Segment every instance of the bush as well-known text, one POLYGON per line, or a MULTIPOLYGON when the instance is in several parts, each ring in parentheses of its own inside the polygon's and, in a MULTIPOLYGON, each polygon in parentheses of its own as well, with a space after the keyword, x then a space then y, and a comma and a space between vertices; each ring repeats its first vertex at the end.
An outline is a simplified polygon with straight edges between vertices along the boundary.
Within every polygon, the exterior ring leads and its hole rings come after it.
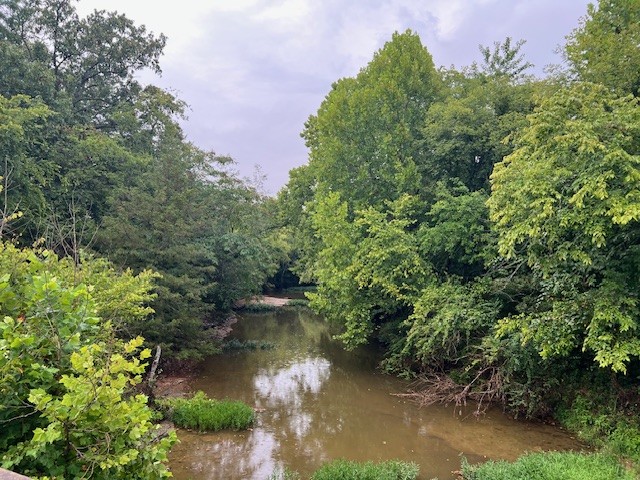
POLYGON ((414 463, 403 462, 395 460, 388 461, 376 464, 371 462, 361 463, 342 460, 337 460, 324 465, 312 475, 312 480, 411 480, 416 478, 420 468, 414 463))
POLYGON ((166 410, 169 418, 179 427, 201 431, 217 431, 225 429, 239 430, 248 428, 254 422, 254 412, 252 408, 240 401, 209 399, 204 392, 199 391, 191 398, 172 398, 158 401, 159 405, 166 410))
POLYGON ((525 455, 514 462, 498 461, 492 461, 479 465, 470 465, 463 461, 463 479, 468 480, 561 480, 632 480, 636 477, 630 472, 625 471, 624 467, 613 457, 601 454, 583 454, 571 452, 546 452, 525 455))

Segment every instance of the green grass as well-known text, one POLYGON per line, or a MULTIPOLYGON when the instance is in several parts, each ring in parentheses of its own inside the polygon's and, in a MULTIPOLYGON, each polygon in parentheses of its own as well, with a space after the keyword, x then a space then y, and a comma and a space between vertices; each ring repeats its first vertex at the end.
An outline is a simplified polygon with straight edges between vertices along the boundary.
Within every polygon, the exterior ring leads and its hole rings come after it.
POLYGON ((272 342, 253 340, 248 340, 242 341, 234 338, 224 343, 222 347, 223 351, 227 352, 234 351, 242 351, 269 350, 273 349, 275 346, 272 342))
POLYGON ((242 311, 253 313, 258 313, 273 312, 278 310, 282 308, 282 307, 269 304, 265 303, 255 302, 257 303, 249 303, 240 308, 242 311))
POLYGON ((463 462, 463 475, 465 480, 597 480, 635 480, 636 476, 624 468, 615 457, 602 454, 582 454, 570 452, 545 452, 529 454, 521 457, 516 462, 492 461, 478 465, 469 465, 463 462))
POLYGON ((228 400, 217 400, 208 398, 203 392, 198 392, 191 398, 171 398, 158 401, 159 406, 164 409, 168 418, 172 420, 176 426, 201 431, 217 431, 226 429, 237 430, 245 429, 252 425, 255 417, 254 410, 243 402, 228 400))
POLYGON ((311 480, 412 480, 416 478, 419 471, 419 467, 413 463, 404 462, 393 460, 380 463, 375 463, 369 462, 361 463, 343 460, 338 460, 325 464, 312 475, 311 480))
POLYGON ((602 398, 592 394, 588 396, 577 396, 570 406, 558 409, 557 416, 561 423, 568 429, 574 432, 580 439, 600 448, 609 453, 622 456, 633 461, 636 465, 640 465, 640 420, 636 411, 623 411, 616 408, 613 402, 601 402, 602 398))

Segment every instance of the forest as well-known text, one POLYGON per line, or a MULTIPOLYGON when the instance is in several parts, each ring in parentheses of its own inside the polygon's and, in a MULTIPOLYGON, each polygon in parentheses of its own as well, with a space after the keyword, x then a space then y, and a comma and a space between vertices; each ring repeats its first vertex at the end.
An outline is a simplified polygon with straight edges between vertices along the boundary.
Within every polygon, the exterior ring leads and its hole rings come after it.
POLYGON ((165 461, 177 436, 156 424, 146 372, 157 351, 165 369, 192 364, 219 351, 218 329, 236 303, 288 278, 317 287, 308 295, 311 308, 339 327, 345 349, 373 342, 384 351, 382 370, 417 381, 412 397, 419 404, 476 402, 478 414, 493 403, 520 417, 557 420, 597 446, 637 466, 640 462, 640 297, 640 1, 602 0, 591 6, 562 49, 564 63, 538 79, 521 51, 524 40, 505 39, 480 48, 478 61, 464 68, 438 68, 415 31, 396 32, 356 76, 336 80, 319 108, 302 127, 309 162, 291 171, 288 184, 273 199, 235 172, 233 160, 192 145, 180 126, 188 106, 170 92, 135 80, 143 68, 158 72, 166 40, 116 12, 98 11, 80 18, 72 0, 1 0, 0 5, 0 407, 0 466, 37 478, 163 478, 171 476, 165 461))

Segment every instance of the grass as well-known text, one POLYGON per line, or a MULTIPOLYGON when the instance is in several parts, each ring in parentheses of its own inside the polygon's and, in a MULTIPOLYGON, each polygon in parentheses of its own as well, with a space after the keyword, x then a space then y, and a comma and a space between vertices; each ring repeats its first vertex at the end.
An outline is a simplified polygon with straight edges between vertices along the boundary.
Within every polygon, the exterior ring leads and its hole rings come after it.
POLYGON ((273 349, 275 346, 272 342, 253 340, 248 340, 242 341, 234 338, 224 343, 222 347, 223 351, 227 352, 234 351, 242 351, 269 350, 273 349))
POLYGON ((164 410, 167 417, 173 421, 176 426, 201 431, 217 431, 226 429, 237 430, 245 429, 253 424, 255 415, 253 409, 242 402, 229 400, 217 400, 208 398, 203 392, 198 392, 191 398, 171 398, 158 401, 159 406, 164 410))
POLYGON ((309 305, 309 300, 307 299, 290 299, 286 305, 286 307, 308 307, 309 305))
POLYGON ((246 312, 254 313, 273 312, 278 310, 282 307, 269 304, 265 303, 249 303, 244 306, 241 309, 246 312))
POLYGON ((337 460, 332 462, 325 464, 312 475, 311 480, 412 480, 416 478, 420 468, 415 463, 411 463, 393 460, 380 463, 366 462, 362 463, 343 460, 337 460))
POLYGON ((615 457, 603 454, 583 454, 571 452, 545 452, 524 455, 514 462, 492 461, 478 465, 470 465, 463 461, 462 473, 465 480, 606 480, 635 480, 636 476, 624 468, 615 457))
POLYGON ((561 423, 568 429, 576 433, 580 439, 602 449, 606 452, 624 457, 630 460, 638 466, 640 465, 640 421, 636 410, 625 411, 615 407, 615 402, 602 402, 602 398, 592 394, 587 396, 578 395, 569 407, 559 409, 557 416, 561 423))

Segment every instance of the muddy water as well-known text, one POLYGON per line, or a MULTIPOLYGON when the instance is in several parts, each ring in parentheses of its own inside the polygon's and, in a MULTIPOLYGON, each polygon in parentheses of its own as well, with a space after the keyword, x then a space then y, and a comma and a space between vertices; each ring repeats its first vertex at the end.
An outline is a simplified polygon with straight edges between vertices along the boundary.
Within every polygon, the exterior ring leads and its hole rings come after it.
POLYGON ((513 421, 498 411, 491 411, 479 421, 464 411, 442 406, 420 408, 393 395, 404 390, 406 383, 376 371, 377 357, 370 349, 347 353, 331 337, 326 324, 319 318, 307 312, 286 311, 277 313, 244 315, 236 325, 234 334, 237 338, 267 340, 275 344, 275 348, 217 356, 211 359, 193 385, 195 390, 202 390, 212 397, 244 400, 258 410, 256 426, 250 431, 200 434, 180 430, 178 434, 181 441, 171 453, 171 466, 176 480, 266 479, 273 471, 286 466, 301 473, 304 479, 324 462, 337 458, 377 461, 399 459, 416 462, 421 466, 420 480, 437 477, 441 480, 454 478, 451 472, 459 468, 461 454, 472 462, 493 459, 514 459, 525 451, 560 449, 579 449, 580 445, 563 432, 550 426, 513 421))

